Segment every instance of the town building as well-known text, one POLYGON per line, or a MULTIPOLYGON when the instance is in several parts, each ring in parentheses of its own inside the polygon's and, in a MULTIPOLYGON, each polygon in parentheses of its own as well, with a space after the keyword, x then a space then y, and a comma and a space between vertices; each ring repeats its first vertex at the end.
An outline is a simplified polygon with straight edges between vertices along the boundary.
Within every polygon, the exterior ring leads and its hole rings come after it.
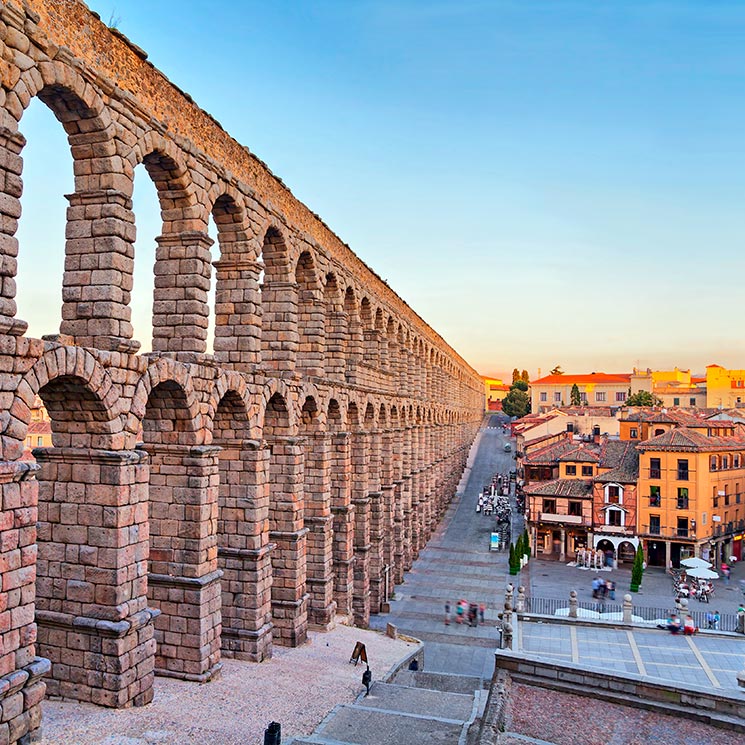
POLYGON ((502 401, 509 392, 510 386, 503 383, 502 379, 483 377, 485 393, 485 412, 497 412, 502 410, 502 401))
POLYGON ((745 506, 742 501, 742 493, 745 488, 745 438, 742 433, 742 425, 735 425, 730 436, 711 436, 687 427, 672 429, 636 445, 640 455, 638 489, 638 530, 643 539, 647 563, 652 566, 678 566, 682 559, 696 555, 716 563, 732 555, 742 558, 742 542, 745 535, 745 506))
POLYGON ((720 409, 745 407, 745 370, 729 370, 715 363, 706 367, 706 406, 710 408, 716 408, 720 409))
POLYGON ((664 370, 654 371, 649 368, 643 371, 635 368, 631 375, 630 389, 632 394, 642 391, 651 392, 661 403, 665 407, 686 407, 703 408, 707 407, 706 396, 706 378, 692 376, 690 370, 682 370, 676 367, 672 370, 664 370))
POLYGON ((631 384, 631 374, 627 373, 614 374, 598 373, 580 375, 562 374, 550 374, 530 383, 531 397, 531 411, 538 413, 543 413, 551 409, 572 405, 571 394, 573 386, 577 385, 580 405, 617 407, 625 404, 631 384))

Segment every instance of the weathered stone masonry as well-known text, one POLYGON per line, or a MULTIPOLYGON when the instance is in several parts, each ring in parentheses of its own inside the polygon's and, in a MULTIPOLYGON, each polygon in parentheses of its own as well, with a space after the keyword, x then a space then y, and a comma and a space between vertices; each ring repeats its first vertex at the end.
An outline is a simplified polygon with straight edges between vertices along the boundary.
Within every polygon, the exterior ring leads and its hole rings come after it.
POLYGON ((301 645, 310 626, 328 630, 339 612, 363 626, 381 609, 432 532, 452 496, 481 415, 479 376, 261 163, 146 61, 145 54, 75 0, 4 0, 0 5, 0 572, 0 744, 37 738, 44 692, 116 707, 150 702, 156 673, 202 682, 218 673, 223 655, 258 662, 270 656, 273 644, 301 645), (34 96, 50 107, 67 134, 74 165, 75 191, 68 198, 62 311, 58 336, 28 339, 14 301, 23 169, 23 113, 34 96), (152 354, 139 355, 130 320, 135 231, 132 197, 134 169, 142 163, 158 189, 163 225, 156 252, 152 354), (20 460, 35 396, 41 396, 52 420, 54 448, 35 450, 36 464, 20 460), (207 355, 208 293, 213 275, 216 279, 214 355, 207 355), (217 246, 206 234, 210 214, 218 228, 217 246))

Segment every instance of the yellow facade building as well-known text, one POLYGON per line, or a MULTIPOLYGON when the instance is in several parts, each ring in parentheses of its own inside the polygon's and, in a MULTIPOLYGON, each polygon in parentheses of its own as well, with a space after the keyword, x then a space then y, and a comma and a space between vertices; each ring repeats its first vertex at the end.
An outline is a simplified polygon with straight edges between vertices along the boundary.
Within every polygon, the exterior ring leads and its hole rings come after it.
POLYGON ((719 365, 713 364, 706 367, 706 405, 710 408, 725 408, 723 409, 745 407, 745 370, 733 370, 724 368, 719 365))
POLYGON ((716 565, 733 555, 741 559, 743 538, 745 534, 745 507, 742 496, 745 486, 745 436, 713 437, 688 428, 676 428, 636 445, 640 454, 638 489, 638 533, 642 537, 647 563, 652 566, 678 566, 682 559, 698 555, 716 565))
POLYGON ((502 380, 488 377, 483 377, 485 394, 485 412, 501 411, 501 402, 509 392, 510 386, 504 384, 502 380))

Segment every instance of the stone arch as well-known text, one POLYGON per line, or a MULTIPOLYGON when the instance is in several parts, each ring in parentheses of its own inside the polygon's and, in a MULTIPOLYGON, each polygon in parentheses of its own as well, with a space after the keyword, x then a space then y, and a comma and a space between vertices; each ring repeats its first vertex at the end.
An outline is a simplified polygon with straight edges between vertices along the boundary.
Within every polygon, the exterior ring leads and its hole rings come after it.
POLYGON ((233 371, 221 371, 220 375, 214 382, 207 405, 204 421, 206 430, 213 436, 216 413, 220 404, 231 391, 231 406, 236 406, 239 400, 244 413, 234 412, 242 419, 244 415, 249 427, 244 436, 258 439, 259 435, 258 420, 259 406, 257 402, 252 399, 252 394, 246 381, 245 377, 233 371))
MULTIPOLYGON (((260 400, 257 415, 263 431, 263 426, 266 421, 269 408, 269 402, 274 399, 277 404, 280 400, 286 412, 286 416, 274 417, 272 426, 280 426, 284 436, 289 436, 297 431, 297 416, 291 403, 293 399, 292 393, 286 382, 280 379, 272 378, 264 386, 260 400)), ((274 410, 274 414, 278 414, 278 410, 274 410)))
POLYGON ((156 188, 161 211, 162 233, 156 240, 158 247, 154 269, 155 283, 153 302, 153 352, 193 352, 202 353, 206 351, 209 321, 208 295, 211 277, 211 247, 214 241, 207 235, 207 208, 198 194, 184 155, 172 141, 151 130, 143 136, 133 148, 128 161, 133 173, 135 165, 142 163, 156 188), (186 275, 190 280, 187 286, 183 281, 186 275), (174 315, 174 306, 180 309, 180 313, 174 315))
POLYGON ((357 383, 357 369, 363 355, 364 345, 363 328, 361 320, 360 310, 357 300, 357 295, 353 286, 347 285, 344 295, 344 311, 347 317, 347 326, 345 356, 346 360, 346 375, 348 382, 357 383))
POLYGON ((324 373, 325 333, 325 311, 321 286, 317 272, 315 258, 312 252, 306 249, 301 252, 295 266, 295 281, 298 301, 297 316, 298 340, 297 365, 306 375, 321 377, 324 373))
POLYGON ((20 457, 31 416, 31 407, 37 394, 43 398, 45 389, 49 400, 47 408, 52 420, 53 442, 56 447, 82 447, 106 449, 119 449, 124 443, 118 436, 122 429, 119 398, 110 376, 91 353, 83 348, 57 346, 45 352, 19 381, 3 432, 5 446, 3 455, 8 461, 20 457), (17 442, 16 446, 9 446, 8 440, 17 442))
POLYGON ((127 197, 116 190, 120 187, 122 163, 115 140, 115 130, 110 113, 96 89, 65 63, 56 61, 41 63, 22 72, 13 90, 8 92, 3 113, 7 129, 0 138, 5 199, 4 218, 0 231, 7 236, 0 250, 0 271, 5 279, 0 285, 0 315, 5 315, 12 333, 21 334, 28 328, 26 322, 14 318, 17 310, 15 300, 18 245, 15 235, 21 211, 22 171, 21 151, 26 141, 18 129, 23 114, 33 97, 41 100, 61 124, 66 133, 73 161, 74 193, 67 195, 68 203, 65 242, 65 273, 60 278, 62 313, 56 332, 71 336, 82 346, 119 350, 130 348, 129 288, 126 276, 120 275, 119 266, 127 250, 127 226, 112 211, 126 206, 127 197), (90 272, 90 257, 98 254, 97 272, 90 272), (108 309, 105 315, 91 316, 101 307, 108 309))
POLYGON ((165 357, 157 357, 148 367, 136 385, 125 429, 132 434, 138 434, 145 418, 148 403, 155 388, 162 386, 161 392, 169 391, 184 401, 179 416, 180 427, 194 435, 186 438, 193 441, 188 444, 204 444, 198 441, 205 436, 201 433, 206 431, 199 405, 187 367, 178 361, 165 357), (176 393, 179 388, 182 394, 176 393))
POLYGON ((288 242, 281 230, 274 225, 269 225, 264 233, 260 258, 264 268, 263 284, 261 288, 261 364, 266 371, 276 372, 295 369, 299 342, 297 317, 298 309, 298 287, 290 273, 290 266, 288 242))
POLYGON ((343 381, 345 376, 348 317, 343 308, 342 299, 336 274, 328 271, 325 278, 324 289, 324 334, 326 351, 325 356, 325 365, 326 377, 332 380, 343 381))

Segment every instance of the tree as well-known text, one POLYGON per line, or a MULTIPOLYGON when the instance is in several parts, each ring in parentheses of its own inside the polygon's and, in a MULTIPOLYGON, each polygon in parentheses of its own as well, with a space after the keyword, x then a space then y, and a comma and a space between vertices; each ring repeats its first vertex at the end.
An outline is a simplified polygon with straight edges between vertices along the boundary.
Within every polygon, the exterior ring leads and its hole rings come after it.
POLYGON ((528 383, 524 379, 519 379, 514 382, 510 388, 513 390, 518 390, 522 391, 527 392, 529 387, 528 383))
POLYGON ((519 535, 515 544, 515 550, 516 560, 518 563, 521 561, 524 554, 523 541, 522 533, 521 535, 519 535))
POLYGON ((512 576, 518 574, 520 569, 520 565, 514 543, 510 543, 509 552, 509 572, 512 576))
POLYGON ((502 401, 502 409, 505 414, 511 417, 521 418, 530 412, 530 399, 526 392, 513 388, 502 401))
POLYGON ((643 576, 644 566, 644 559, 642 546, 640 542, 637 548, 634 563, 632 567, 630 590, 637 591, 641 585, 643 576))
POLYGON ((530 382, 529 374, 527 370, 522 370, 521 374, 520 375, 520 379, 528 383, 530 382))
POLYGON ((524 555, 530 558, 531 554, 530 541, 528 532, 527 528, 525 528, 522 536, 523 540, 523 545, 524 555))
POLYGON ((560 365, 556 365, 551 371, 550 369, 550 375, 563 375, 564 373, 560 365))
POLYGON ((573 406, 581 406, 582 400, 581 402, 580 392, 577 384, 574 383, 571 389, 570 394, 570 404, 573 406))
POLYGON ((512 382, 513 384, 518 380, 520 379, 520 374, 517 368, 514 368, 512 374, 512 382))
POLYGON ((662 400, 647 391, 640 391, 635 394, 628 396, 626 402, 625 402, 627 406, 659 406, 663 404, 662 400))

